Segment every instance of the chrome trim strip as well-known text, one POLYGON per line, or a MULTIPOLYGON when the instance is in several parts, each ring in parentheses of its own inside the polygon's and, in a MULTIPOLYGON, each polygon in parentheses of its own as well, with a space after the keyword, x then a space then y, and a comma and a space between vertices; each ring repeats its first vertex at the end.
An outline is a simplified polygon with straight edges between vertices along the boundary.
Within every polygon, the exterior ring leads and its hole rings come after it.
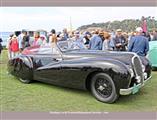
MULTIPOLYGON (((126 89, 120 89, 120 95, 128 95, 132 93, 133 87, 126 89)), ((142 87, 149 81, 151 81, 149 80, 153 77, 151 75, 148 79, 147 77, 147 81, 146 79, 142 85, 141 83, 137 85, 140 89, 142 87)))
MULTIPOLYGON (((135 73, 135 78, 139 76, 137 72, 134 62, 134 59, 137 57, 139 59, 141 67, 143 66, 141 65, 143 65, 141 60, 138 55, 136 55, 132 57, 132 62, 131 60, 132 64, 133 70, 135 73)), ((142 77, 141 80, 142 85, 144 81, 144 77, 142 76, 139 77, 142 77)))
POLYGON ((135 57, 137 57, 137 55, 133 56, 131 61, 132 63, 133 71, 135 72, 135 76, 138 76, 137 71, 136 72, 134 61, 135 57))

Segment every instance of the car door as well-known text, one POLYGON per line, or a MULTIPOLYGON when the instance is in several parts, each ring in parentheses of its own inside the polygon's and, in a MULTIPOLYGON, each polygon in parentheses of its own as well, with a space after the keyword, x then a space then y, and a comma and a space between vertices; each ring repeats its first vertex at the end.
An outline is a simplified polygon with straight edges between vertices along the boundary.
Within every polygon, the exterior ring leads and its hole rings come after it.
POLYGON ((34 71, 34 79, 36 80, 45 82, 50 83, 57 84, 58 82, 61 70, 61 64, 60 64, 62 60, 62 56, 58 49, 55 50, 55 53, 51 47, 52 51, 51 54, 45 55, 47 54, 41 54, 36 57, 36 60, 38 60, 39 67, 34 71))
POLYGON ((84 59, 81 59, 81 57, 77 55, 72 53, 70 54, 67 53, 69 52, 65 52, 64 54, 63 52, 63 58, 64 58, 61 63, 61 67, 60 78, 59 80, 62 86, 68 87, 72 88, 85 89, 85 81, 87 76, 89 72, 86 69, 85 63, 84 59))

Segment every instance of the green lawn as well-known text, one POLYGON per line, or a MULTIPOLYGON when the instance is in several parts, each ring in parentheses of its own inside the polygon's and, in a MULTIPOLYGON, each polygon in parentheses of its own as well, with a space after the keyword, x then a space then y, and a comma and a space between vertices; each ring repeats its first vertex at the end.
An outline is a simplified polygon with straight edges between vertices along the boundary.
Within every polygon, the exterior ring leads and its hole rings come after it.
POLYGON ((46 112, 47 111, 76 111, 74 112, 81 111, 81 112, 88 111, 103 111, 107 112, 114 111, 114 112, 119 111, 157 111, 157 71, 152 72, 152 78, 150 83, 149 83, 144 87, 138 93, 134 95, 125 96, 121 96, 116 103, 112 104, 108 104, 97 101, 89 92, 85 91, 78 90, 59 87, 43 83, 37 82, 35 82, 31 84, 24 84, 20 82, 15 78, 7 73, 7 65, 6 67, 7 59, 7 52, 8 51, 4 50, 1 56, 0 65, 1 72, 0 70, 0 76, 1 95, 0 93, 1 109, 3 111, 38 111, 36 112, 42 111, 46 112))

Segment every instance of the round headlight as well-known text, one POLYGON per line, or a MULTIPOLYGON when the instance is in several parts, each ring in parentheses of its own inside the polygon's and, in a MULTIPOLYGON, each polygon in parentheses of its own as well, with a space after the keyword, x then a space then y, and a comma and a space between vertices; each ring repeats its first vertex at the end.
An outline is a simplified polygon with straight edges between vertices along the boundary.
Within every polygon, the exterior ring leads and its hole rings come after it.
POLYGON ((148 76, 146 72, 143 74, 145 80, 146 79, 147 79, 148 76))
POLYGON ((128 69, 130 70, 131 78, 134 77, 134 72, 132 68, 128 69))
POLYGON ((141 77, 139 76, 136 77, 137 83, 140 83, 141 81, 141 77))
POLYGON ((143 64, 142 66, 142 70, 144 73, 145 69, 145 66, 143 64))

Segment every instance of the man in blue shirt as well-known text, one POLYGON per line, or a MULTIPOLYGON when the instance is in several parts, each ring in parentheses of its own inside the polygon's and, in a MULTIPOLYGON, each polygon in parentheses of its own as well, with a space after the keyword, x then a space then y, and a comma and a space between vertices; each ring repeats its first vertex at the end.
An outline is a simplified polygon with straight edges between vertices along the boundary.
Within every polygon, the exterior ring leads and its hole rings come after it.
POLYGON ((122 36, 122 30, 121 29, 117 29, 116 32, 116 33, 115 37, 112 38, 112 42, 113 41, 115 45, 114 46, 114 50, 119 51, 126 51, 127 41, 125 37, 124 36, 123 34, 122 36))
POLYGON ((73 34, 75 35, 73 39, 73 46, 70 46, 74 49, 84 49, 84 45, 83 38, 80 34, 79 31, 77 31, 73 34))
POLYGON ((101 38, 100 38, 98 34, 100 33, 97 31, 95 31, 95 33, 92 37, 89 43, 89 49, 94 50, 102 50, 102 43, 103 43, 101 38))
POLYGON ((129 42, 129 44, 128 51, 131 52, 135 52, 136 53, 140 56, 146 56, 148 51, 149 51, 149 43, 147 38, 143 36, 142 35, 143 30, 141 29, 143 28, 139 27, 136 29, 136 36, 132 38, 129 42))
POLYGON ((63 32, 63 36, 62 40, 67 40, 69 37, 66 27, 65 29, 64 27, 63 32))

